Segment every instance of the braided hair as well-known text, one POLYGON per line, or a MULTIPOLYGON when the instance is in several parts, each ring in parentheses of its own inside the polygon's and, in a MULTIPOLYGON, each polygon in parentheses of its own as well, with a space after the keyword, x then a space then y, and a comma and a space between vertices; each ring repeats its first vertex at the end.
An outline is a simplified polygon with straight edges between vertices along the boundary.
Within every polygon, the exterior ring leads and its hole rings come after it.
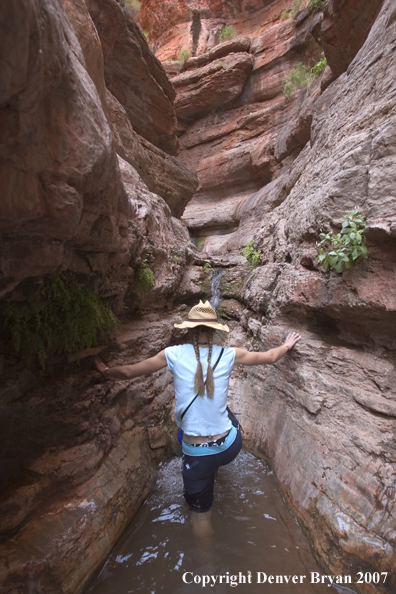
POLYGON ((198 342, 200 331, 200 326, 198 326, 194 329, 193 340, 193 345, 197 361, 197 366, 194 381, 194 388, 196 393, 201 396, 205 394, 205 384, 206 383, 206 390, 208 397, 212 398, 214 393, 214 384, 213 371, 211 365, 211 361, 213 342, 213 333, 212 329, 205 327, 205 331, 207 332, 209 343, 207 377, 205 382, 203 376, 203 371, 201 362, 198 342))

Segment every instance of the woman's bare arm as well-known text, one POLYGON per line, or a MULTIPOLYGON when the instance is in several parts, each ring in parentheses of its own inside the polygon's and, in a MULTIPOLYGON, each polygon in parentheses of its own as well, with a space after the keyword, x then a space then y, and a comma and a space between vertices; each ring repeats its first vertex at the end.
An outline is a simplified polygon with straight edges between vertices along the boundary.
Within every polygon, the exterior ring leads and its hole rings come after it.
POLYGON ((292 333, 287 336, 285 343, 279 347, 274 348, 264 352, 251 352, 238 348, 235 349, 236 352, 235 363, 246 365, 255 365, 272 364, 278 361, 282 357, 300 340, 301 336, 296 333, 292 333))
POLYGON ((167 363, 164 349, 155 356, 140 362, 136 364, 130 365, 117 366, 109 368, 103 363, 99 357, 95 357, 95 363, 99 372, 106 377, 114 379, 126 380, 153 373, 167 366, 167 363))

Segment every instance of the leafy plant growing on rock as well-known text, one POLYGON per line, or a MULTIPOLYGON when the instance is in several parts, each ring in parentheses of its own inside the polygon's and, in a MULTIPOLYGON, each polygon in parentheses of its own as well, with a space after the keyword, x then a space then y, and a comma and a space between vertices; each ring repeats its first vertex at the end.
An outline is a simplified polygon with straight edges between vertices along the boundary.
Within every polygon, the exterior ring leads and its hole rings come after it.
POLYGON ((237 36, 237 32, 234 26, 232 25, 223 25, 221 29, 220 36, 220 43, 222 43, 237 36))
POLYGON ((300 11, 302 2, 302 0, 294 0, 291 7, 290 14, 293 17, 291 18, 295 18, 300 11))
POLYGON ((290 19, 290 15, 289 11, 283 11, 280 16, 280 21, 283 21, 288 19, 289 17, 290 19))
POLYGON ((322 73, 325 69, 327 65, 327 59, 323 56, 312 68, 312 73, 316 76, 322 73))
POLYGON ((296 90, 301 89, 310 84, 315 78, 317 76, 323 72, 327 65, 327 61, 325 57, 322 57, 311 69, 307 66, 300 62, 295 63, 295 67, 290 71, 289 78, 283 81, 283 91, 286 98, 289 98, 296 90))
POLYGON ((46 277, 40 288, 33 291, 26 301, 10 302, 5 304, 1 317, 1 336, 3 345, 10 345, 7 352, 17 359, 26 361, 28 367, 36 357, 43 369, 50 354, 72 353, 82 349, 96 346, 99 336, 107 334, 118 321, 110 307, 106 306, 89 287, 80 285, 72 272, 68 271, 60 274, 52 274, 46 277))
POLYGON ((310 13, 313 13, 323 9, 326 3, 326 0, 310 0, 310 1, 307 8, 310 13))
POLYGON ((254 241, 250 240, 245 245, 240 251, 240 252, 246 259, 252 267, 259 265, 260 263, 261 250, 255 251, 253 247, 253 242, 254 241))
POLYGON ((181 50, 179 54, 178 53, 177 61, 180 63, 178 64, 184 65, 188 59, 191 55, 191 51, 189 50, 181 50))
POLYGON ((205 262, 202 267, 204 270, 209 269, 213 268, 212 267, 210 263, 209 262, 205 262))
POLYGON ((138 273, 138 281, 139 287, 143 292, 147 292, 155 285, 153 271, 148 267, 147 262, 147 258, 145 258, 139 268, 138 273))
POLYGON ((320 233, 321 240, 318 244, 318 248, 319 254, 317 258, 323 265, 325 271, 329 268, 335 269, 337 273, 341 273, 343 268, 348 269, 355 264, 359 257, 367 258, 368 254, 368 249, 363 234, 365 227, 365 217, 355 210, 346 216, 342 224, 341 232, 337 234, 330 233, 320 233))

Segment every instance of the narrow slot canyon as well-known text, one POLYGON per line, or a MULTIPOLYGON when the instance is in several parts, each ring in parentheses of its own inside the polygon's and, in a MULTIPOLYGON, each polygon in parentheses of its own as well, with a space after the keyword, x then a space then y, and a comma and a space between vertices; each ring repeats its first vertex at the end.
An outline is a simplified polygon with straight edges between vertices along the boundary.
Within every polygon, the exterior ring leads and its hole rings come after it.
MULTIPOLYGON (((369 576, 347 587, 359 594, 393 594, 396 590, 395 435, 396 209, 396 12, 393 0, 166 0, 21 0, 0 6, 0 148, 0 337, 0 594, 83 594, 103 564, 126 554, 126 529, 136 535, 147 501, 157 505, 162 489, 153 491, 158 471, 169 467, 176 478, 177 437, 172 376, 167 369, 127 381, 105 379, 93 365, 98 354, 108 367, 136 363, 182 341, 185 332, 174 327, 198 301, 212 299, 219 321, 231 328, 223 345, 261 352, 282 344, 289 332, 299 332, 302 341, 275 365, 233 367, 228 402, 242 424, 245 450, 233 464, 242 477, 256 463, 276 486, 254 487, 254 471, 240 484, 225 466, 218 480, 226 502, 214 514, 243 516, 243 502, 236 513, 231 496, 278 489, 293 516, 275 507, 270 513, 257 495, 252 505, 266 526, 279 513, 285 526, 299 523, 303 531, 290 538, 309 571, 336 576, 369 576), (352 255, 353 262, 319 259, 321 236, 347 233, 347 216, 355 211, 363 229, 350 228, 349 239, 368 247, 352 255)), ((175 534, 189 528, 181 490, 171 486, 166 508, 176 499, 175 534)), ((266 571, 259 567, 244 562, 239 571, 266 571)), ((182 586, 180 575, 172 576, 171 592, 182 586)), ((254 556, 269 543, 261 533, 254 556)), ((290 561, 278 556, 279 575, 290 561)), ((211 561, 217 572, 220 565, 217 548, 211 561)), ((210 565, 203 551, 200 568, 210 565)), ((284 594, 301 593, 290 585, 284 594)), ((212 591, 230 591, 219 584, 212 591)))

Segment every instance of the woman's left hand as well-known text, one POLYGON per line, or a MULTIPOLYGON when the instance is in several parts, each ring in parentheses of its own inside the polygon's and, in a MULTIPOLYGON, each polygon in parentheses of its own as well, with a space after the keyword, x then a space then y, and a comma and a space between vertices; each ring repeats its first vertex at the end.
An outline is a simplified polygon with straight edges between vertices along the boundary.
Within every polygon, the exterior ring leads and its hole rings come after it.
POLYGON ((284 346, 286 346, 288 350, 292 349, 297 342, 301 339, 301 336, 297 333, 293 332, 287 336, 284 346))

